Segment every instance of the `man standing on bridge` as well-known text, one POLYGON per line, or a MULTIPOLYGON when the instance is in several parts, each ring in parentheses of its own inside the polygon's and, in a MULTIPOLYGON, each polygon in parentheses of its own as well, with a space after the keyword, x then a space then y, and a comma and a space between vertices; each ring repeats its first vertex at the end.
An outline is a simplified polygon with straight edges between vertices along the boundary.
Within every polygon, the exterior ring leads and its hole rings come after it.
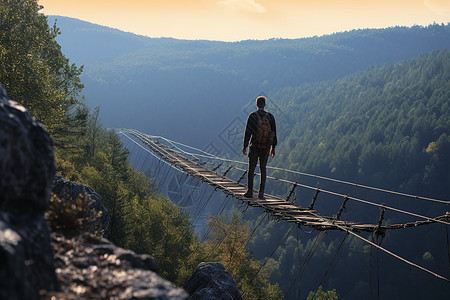
POLYGON ((266 99, 263 95, 256 98, 256 105, 258 110, 251 113, 248 118, 245 130, 242 153, 247 156, 247 147, 250 145, 248 156, 249 157, 248 174, 248 190, 243 196, 249 198, 253 198, 253 183, 255 168, 259 159, 260 171, 261 172, 258 199, 264 199, 264 193, 266 178, 266 169, 269 153, 271 157, 275 157, 275 147, 277 144, 276 125, 274 116, 270 113, 265 111, 266 99))

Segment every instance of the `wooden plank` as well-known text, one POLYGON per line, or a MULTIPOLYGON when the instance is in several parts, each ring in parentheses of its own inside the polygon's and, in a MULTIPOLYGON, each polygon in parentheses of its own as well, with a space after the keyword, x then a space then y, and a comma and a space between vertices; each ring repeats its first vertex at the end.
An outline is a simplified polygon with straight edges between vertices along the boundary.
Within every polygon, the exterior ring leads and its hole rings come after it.
POLYGON ((229 186, 236 186, 238 185, 234 182, 230 181, 215 181, 215 183, 229 186))
POLYGON ((337 229, 336 224, 350 230, 358 230, 373 231, 378 227, 371 224, 355 224, 344 221, 337 220, 327 217, 315 216, 316 211, 302 208, 293 203, 271 195, 265 194, 266 199, 262 200, 256 197, 250 198, 243 197, 247 187, 215 172, 192 160, 185 157, 180 153, 174 149, 162 144, 135 130, 128 132, 138 139, 157 155, 171 164, 180 169, 188 175, 199 179, 217 189, 221 189, 225 193, 251 206, 259 207, 270 213, 273 217, 322 230, 329 229, 337 229))

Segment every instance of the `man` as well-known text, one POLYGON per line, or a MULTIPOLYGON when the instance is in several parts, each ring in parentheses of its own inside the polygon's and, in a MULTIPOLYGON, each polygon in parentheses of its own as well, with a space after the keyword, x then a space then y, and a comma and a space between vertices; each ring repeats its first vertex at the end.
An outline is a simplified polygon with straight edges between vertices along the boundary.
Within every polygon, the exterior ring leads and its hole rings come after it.
POLYGON ((275 157, 275 147, 277 144, 276 125, 274 116, 264 110, 266 103, 266 99, 263 95, 256 98, 256 103, 258 110, 251 113, 248 118, 245 130, 242 153, 247 156, 247 147, 250 145, 248 156, 249 157, 248 176, 248 190, 243 196, 249 198, 253 198, 253 183, 255 168, 259 159, 260 171, 261 173, 258 199, 264 199, 264 193, 266 178, 266 165, 268 160, 269 152, 271 157, 275 157))

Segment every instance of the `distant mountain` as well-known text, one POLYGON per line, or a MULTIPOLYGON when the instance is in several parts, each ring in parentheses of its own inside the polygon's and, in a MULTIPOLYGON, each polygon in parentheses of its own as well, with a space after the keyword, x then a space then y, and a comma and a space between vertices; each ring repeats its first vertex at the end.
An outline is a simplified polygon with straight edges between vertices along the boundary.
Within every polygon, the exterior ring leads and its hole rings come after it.
POLYGON ((84 76, 86 102, 91 106, 101 105, 101 116, 105 125, 111 127, 131 127, 156 135, 162 135, 202 147, 215 140, 218 146, 231 152, 236 150, 224 145, 224 137, 237 118, 239 123, 245 121, 244 107, 250 103, 252 109, 254 97, 264 92, 269 98, 275 89, 338 78, 354 72, 366 69, 370 66, 405 60, 433 50, 450 48, 450 25, 439 25, 389 28, 373 30, 358 30, 319 37, 296 39, 249 40, 238 42, 196 41, 145 37, 69 18, 51 16, 48 23, 53 24, 55 19, 63 34, 58 39, 66 56, 79 65, 85 65, 84 76))

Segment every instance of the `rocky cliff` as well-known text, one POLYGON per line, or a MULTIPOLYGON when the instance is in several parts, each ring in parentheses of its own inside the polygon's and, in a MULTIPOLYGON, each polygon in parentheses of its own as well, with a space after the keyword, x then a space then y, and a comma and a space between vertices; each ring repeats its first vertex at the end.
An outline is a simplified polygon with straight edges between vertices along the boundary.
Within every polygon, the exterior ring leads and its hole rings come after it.
POLYGON ((0 299, 35 299, 41 290, 54 290, 58 287, 50 239, 50 234, 44 214, 48 206, 52 180, 55 174, 52 140, 42 125, 28 115, 25 109, 16 103, 8 100, 3 89, 0 85, 0 216, 0 299))
POLYGON ((94 215, 100 216, 100 228, 107 234, 109 226, 109 215, 100 198, 90 187, 67 181, 59 176, 55 176, 55 170, 52 139, 43 126, 29 115, 25 109, 16 103, 8 100, 6 93, 0 85, 0 291, 0 299, 182 299, 242 299, 233 280, 222 264, 212 263, 202 263, 188 281, 185 291, 158 275, 158 267, 150 255, 142 255, 117 247, 109 241, 92 233, 99 231, 93 226, 89 225, 84 233, 67 236, 60 232, 51 232, 45 214, 48 209, 51 192, 62 202, 73 202, 81 195, 89 199, 84 216, 88 219, 94 215))

